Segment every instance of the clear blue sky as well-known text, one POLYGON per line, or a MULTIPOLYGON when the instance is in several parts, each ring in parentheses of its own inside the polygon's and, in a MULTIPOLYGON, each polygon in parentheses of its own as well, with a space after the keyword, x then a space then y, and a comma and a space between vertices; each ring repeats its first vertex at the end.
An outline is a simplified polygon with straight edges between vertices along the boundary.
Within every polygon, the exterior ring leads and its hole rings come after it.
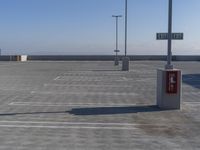
MULTIPOLYGON (((115 47, 115 20, 110 16, 120 14, 124 16, 124 4, 125 0, 0 0, 0 47, 3 51, 3 54, 112 54, 115 47)), ((128 21, 128 54, 166 54, 167 45, 167 41, 156 41, 156 32, 167 32, 167 22, 168 0, 128 0, 128 21)), ((184 32, 185 36, 184 41, 173 41, 173 54, 200 54, 200 0, 173 0, 174 7, 173 10, 173 32, 184 32)), ((121 54, 124 54, 124 18, 121 18, 119 25, 120 29, 119 38, 121 54)))

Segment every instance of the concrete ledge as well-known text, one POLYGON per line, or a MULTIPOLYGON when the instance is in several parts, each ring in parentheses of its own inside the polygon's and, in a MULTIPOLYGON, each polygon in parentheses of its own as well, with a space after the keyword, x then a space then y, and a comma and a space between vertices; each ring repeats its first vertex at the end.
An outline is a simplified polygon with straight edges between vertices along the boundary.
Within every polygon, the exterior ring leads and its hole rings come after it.
MULTIPOLYGON (((27 55, 27 60, 34 61, 113 61, 115 60, 115 56, 113 55, 29 55, 28 57, 27 55)), ((142 61, 146 60, 159 61, 166 61, 167 59, 167 57, 163 55, 131 55, 127 56, 129 57, 131 61, 142 61)), ((174 61, 200 61, 200 55, 176 55, 172 57, 173 62, 174 61)), ((16 55, 14 56, 0 56, 0 61, 17 61, 17 59, 16 55)), ((120 55, 119 58, 121 61, 124 56, 120 55)))
POLYGON ((11 55, 9 56, 0 56, 0 61, 27 61, 27 55, 11 55))
MULTIPOLYGON (((115 57, 114 55, 56 55, 45 55, 41 56, 37 55, 31 55, 33 56, 28 56, 28 60, 45 60, 68 61, 103 61, 114 61, 115 57)), ((167 56, 161 55, 129 55, 130 60, 132 61, 137 60, 135 61, 143 60, 141 61, 146 60, 165 61, 167 60, 167 56)), ((173 61, 200 61, 200 55, 198 56, 185 56, 177 55, 172 57, 173 61)), ((119 56, 119 58, 121 61, 124 56, 120 55, 122 56, 119 56)))
MULTIPOLYGON (((113 55, 56 55, 42 55, 44 56, 34 55, 36 56, 32 55, 34 56, 28 56, 28 60, 37 60, 46 61, 50 60, 54 61, 113 61, 115 60, 115 56, 113 55)), ((127 56, 129 57, 131 61, 137 60, 161 60, 165 61, 166 60, 166 56, 162 56, 156 55, 158 56, 148 55, 138 55, 134 56, 132 55, 127 56)), ((124 56, 120 54, 119 58, 120 62, 124 56)))
POLYGON ((36 55, 31 55, 33 56, 28 56, 28 60, 33 60, 50 61, 48 60, 55 61, 109 61, 113 60, 114 62, 115 56, 109 55, 40 55, 42 56, 36 55))
POLYGON ((0 61, 10 61, 12 56, 0 56, 0 61))

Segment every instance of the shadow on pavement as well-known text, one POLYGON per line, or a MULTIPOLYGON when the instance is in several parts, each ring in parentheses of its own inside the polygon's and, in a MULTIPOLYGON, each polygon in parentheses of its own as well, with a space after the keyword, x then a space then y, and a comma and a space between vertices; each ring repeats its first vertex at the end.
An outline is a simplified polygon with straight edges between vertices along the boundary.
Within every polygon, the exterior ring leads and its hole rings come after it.
POLYGON ((195 88, 196 88, 200 89, 200 74, 186 74, 182 76, 183 80, 183 83, 185 83, 195 88))
POLYGON ((73 108, 72 110, 68 111, 46 112, 33 112, 15 113, 0 113, 0 116, 8 116, 25 115, 29 115, 46 114, 64 114, 68 113, 74 115, 107 115, 124 114, 132 113, 147 112, 155 112, 164 111, 164 110, 159 108, 155 105, 150 105, 148 106, 143 106, 121 107, 104 107, 86 108, 73 108))
POLYGON ((140 106, 124 107, 104 107, 88 108, 75 108, 70 111, 67 111, 71 114, 76 115, 104 115, 121 114, 135 113, 144 112, 154 112, 163 111, 163 110, 159 108, 155 105, 151 105, 149 106, 140 106))

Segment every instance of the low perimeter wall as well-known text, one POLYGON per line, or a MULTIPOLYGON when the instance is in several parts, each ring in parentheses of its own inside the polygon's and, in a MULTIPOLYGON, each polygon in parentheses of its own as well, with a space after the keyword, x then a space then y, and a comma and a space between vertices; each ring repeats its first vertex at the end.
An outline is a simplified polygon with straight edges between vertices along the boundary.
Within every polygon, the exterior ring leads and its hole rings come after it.
MULTIPOLYGON (((116 56, 110 55, 31 55, 27 57, 27 60, 32 61, 110 61, 114 60, 114 57, 116 56)), ((163 55, 129 55, 130 60, 135 61, 149 60, 162 61, 166 61, 167 59, 167 57, 163 55)), ((200 61, 200 55, 196 56, 191 56, 177 55, 172 57, 173 61, 200 61)), ((16 55, 14 56, 0 56, 0 61, 17 61, 17 57, 16 55)), ((119 57, 121 60, 123 56, 119 56, 119 57)))

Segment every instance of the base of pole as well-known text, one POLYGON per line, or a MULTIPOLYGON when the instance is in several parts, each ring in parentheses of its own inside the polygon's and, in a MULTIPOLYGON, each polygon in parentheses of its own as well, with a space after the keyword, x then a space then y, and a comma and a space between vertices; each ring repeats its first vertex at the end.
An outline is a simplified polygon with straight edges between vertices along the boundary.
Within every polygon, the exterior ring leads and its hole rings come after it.
POLYGON ((119 58, 117 57, 115 57, 114 64, 116 66, 120 65, 119 64, 119 58))
POLYGON ((157 72, 157 106, 162 109, 181 109, 181 102, 182 86, 181 88, 182 83, 182 79, 181 70, 175 69, 158 69, 157 72))
POLYGON ((166 66, 165 64, 165 69, 173 69, 174 68, 173 65, 171 65, 167 64, 166 66))
POLYGON ((129 64, 130 58, 128 57, 123 57, 122 60, 122 71, 129 71, 129 64))

